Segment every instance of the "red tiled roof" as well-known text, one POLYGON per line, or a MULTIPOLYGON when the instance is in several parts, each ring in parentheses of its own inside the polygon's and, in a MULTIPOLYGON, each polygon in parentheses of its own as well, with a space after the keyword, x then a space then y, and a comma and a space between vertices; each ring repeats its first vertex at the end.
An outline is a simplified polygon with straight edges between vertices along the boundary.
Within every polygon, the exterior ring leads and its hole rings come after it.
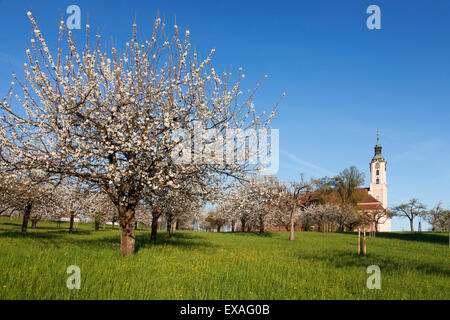
POLYGON ((365 210, 371 210, 382 209, 383 207, 381 202, 377 200, 372 196, 368 193, 368 188, 364 188, 365 191, 366 189, 367 194, 366 196, 362 201, 358 203, 358 207, 365 210))
MULTIPOLYGON (((370 210, 381 209, 383 208, 382 203, 375 199, 374 197, 369 194, 369 188, 359 188, 358 187, 357 192, 361 193, 361 198, 364 200, 362 200, 358 203, 358 207, 364 210, 370 210)), ((332 202, 337 202, 339 196, 336 191, 332 191, 329 196, 329 200, 332 202)), ((314 201, 318 200, 319 195, 318 192, 312 192, 310 196, 309 197, 310 201, 314 201)))

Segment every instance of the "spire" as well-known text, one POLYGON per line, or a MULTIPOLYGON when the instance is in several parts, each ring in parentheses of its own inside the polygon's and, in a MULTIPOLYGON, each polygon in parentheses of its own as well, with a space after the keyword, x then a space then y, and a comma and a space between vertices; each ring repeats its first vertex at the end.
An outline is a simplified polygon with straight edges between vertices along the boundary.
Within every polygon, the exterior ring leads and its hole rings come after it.
POLYGON ((385 161, 384 157, 382 155, 382 147, 379 140, 380 134, 379 129, 377 129, 377 143, 375 147, 374 148, 375 152, 374 156, 372 160, 372 162, 379 161, 385 161))

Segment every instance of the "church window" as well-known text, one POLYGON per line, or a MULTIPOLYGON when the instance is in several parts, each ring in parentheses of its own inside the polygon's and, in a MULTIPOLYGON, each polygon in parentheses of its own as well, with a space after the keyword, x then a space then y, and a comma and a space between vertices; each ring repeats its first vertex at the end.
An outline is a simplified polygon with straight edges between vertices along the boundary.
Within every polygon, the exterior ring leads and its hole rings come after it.
POLYGON ((380 182, 379 178, 376 179, 376 184, 379 184, 380 182))
POLYGON ((379 170, 377 168, 376 173, 377 177, 379 174, 379 170))

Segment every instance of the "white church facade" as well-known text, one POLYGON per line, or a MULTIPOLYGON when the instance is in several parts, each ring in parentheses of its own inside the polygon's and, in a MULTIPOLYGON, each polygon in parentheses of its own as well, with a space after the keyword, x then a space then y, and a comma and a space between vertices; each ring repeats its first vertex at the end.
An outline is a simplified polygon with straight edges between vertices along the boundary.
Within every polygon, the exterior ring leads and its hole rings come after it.
MULTIPOLYGON (((382 147, 379 140, 379 132, 377 132, 377 143, 374 148, 374 155, 370 164, 370 184, 368 190, 368 195, 373 199, 366 199, 358 205, 365 210, 377 210, 382 208, 387 211, 388 207, 388 196, 387 173, 387 163, 382 154, 382 147)), ((378 231, 385 232, 391 231, 391 218, 382 218, 378 225, 378 231)))

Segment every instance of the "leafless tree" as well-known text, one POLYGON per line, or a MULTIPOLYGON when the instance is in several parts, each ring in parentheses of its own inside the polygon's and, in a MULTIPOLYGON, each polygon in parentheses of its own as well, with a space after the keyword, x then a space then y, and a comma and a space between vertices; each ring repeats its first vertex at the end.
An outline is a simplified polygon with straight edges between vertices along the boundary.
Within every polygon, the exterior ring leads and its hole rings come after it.
POLYGON ((429 210, 425 212, 425 220, 429 223, 430 223, 432 227, 432 231, 447 231, 450 229, 448 229, 450 225, 450 210, 448 209, 443 208, 442 203, 443 202, 439 202, 436 206, 429 210))
POLYGON ((311 189, 311 183, 306 181, 303 174, 300 174, 300 182, 291 182, 291 189, 289 193, 290 195, 289 199, 289 203, 291 208, 290 213, 289 226, 290 224, 290 233, 289 240, 293 241, 295 236, 295 222, 296 218, 297 208, 304 209, 308 204, 308 199, 311 189))
POLYGON ((410 222, 410 227, 412 233, 414 231, 414 227, 413 223, 415 218, 419 216, 423 216, 426 212, 426 206, 419 201, 418 199, 414 198, 407 202, 409 203, 399 205, 392 208, 391 211, 392 215, 395 216, 403 217, 407 218, 410 222))
POLYGON ((364 214, 372 227, 373 227, 373 231, 374 233, 378 232, 378 226, 381 224, 385 223, 386 219, 391 218, 391 212, 381 207, 380 208, 369 210, 364 211, 364 214))

